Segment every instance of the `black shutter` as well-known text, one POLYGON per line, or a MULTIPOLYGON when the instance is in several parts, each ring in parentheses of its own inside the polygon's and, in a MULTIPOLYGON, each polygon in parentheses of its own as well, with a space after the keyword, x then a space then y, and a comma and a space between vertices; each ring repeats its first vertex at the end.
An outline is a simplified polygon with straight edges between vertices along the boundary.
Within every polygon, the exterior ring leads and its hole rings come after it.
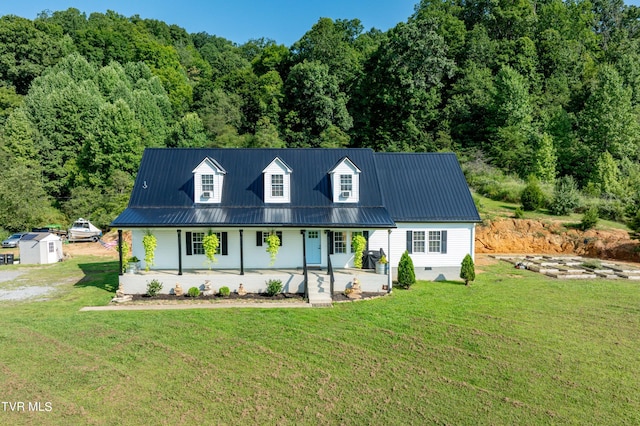
POLYGON ((186 255, 192 255, 192 234, 191 232, 187 232, 185 233, 186 237, 186 255))
POLYGON ((282 232, 280 231, 276 231, 275 233, 278 238, 279 238, 280 242, 280 247, 284 246, 283 245, 283 241, 282 232))
POLYGON ((446 254, 447 252, 447 232, 448 231, 445 230, 441 231, 441 252, 442 254, 446 254))
POLYGON ((330 231, 329 234, 329 254, 334 254, 334 235, 332 231, 330 231))
POLYGON ((256 234, 256 246, 262 246, 263 244, 263 238, 262 233, 261 231, 257 231, 256 234))
POLYGON ((406 249, 410 255, 413 251, 412 250, 413 246, 412 241, 412 231, 406 231, 406 249))
POLYGON ((221 255, 228 255, 228 237, 227 232, 221 232, 221 255))
POLYGON ((365 238, 366 242, 365 251, 368 251, 369 249, 369 232, 370 231, 367 230, 363 231, 363 237, 365 238))

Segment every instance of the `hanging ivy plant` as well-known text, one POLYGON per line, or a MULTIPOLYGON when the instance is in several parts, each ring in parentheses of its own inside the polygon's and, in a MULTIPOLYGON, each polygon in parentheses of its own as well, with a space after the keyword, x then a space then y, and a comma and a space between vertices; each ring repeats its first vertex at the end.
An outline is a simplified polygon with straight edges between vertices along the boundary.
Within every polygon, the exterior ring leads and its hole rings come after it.
POLYGON ((129 262, 129 252, 130 252, 128 244, 124 241, 123 240, 120 253, 122 260, 122 272, 125 273, 129 262))
POLYGON ((360 269, 362 268, 362 259, 364 251, 366 247, 366 239, 361 235, 354 235, 352 239, 352 244, 354 252, 354 267, 360 269))
POLYGON ((272 267, 276 260, 276 257, 280 247, 280 240, 276 234, 272 232, 267 238, 266 241, 267 245, 266 250, 269 253, 271 261, 269 262, 272 267))
POLYGON ((157 240, 155 236, 148 230, 147 230, 145 235, 142 240, 145 252, 145 271, 149 271, 150 267, 154 265, 155 251, 157 244, 157 240))
POLYGON ((209 269, 211 269, 211 265, 217 261, 215 255, 217 252, 219 245, 219 240, 216 234, 215 234, 210 230, 206 236, 205 235, 202 242, 205 255, 209 264, 209 269))

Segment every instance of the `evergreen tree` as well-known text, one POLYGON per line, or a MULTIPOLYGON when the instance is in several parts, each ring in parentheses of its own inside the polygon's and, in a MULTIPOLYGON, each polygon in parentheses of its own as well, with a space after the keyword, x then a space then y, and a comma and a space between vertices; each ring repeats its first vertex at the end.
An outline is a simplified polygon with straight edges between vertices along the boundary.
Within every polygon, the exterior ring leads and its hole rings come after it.
POLYGON ((398 285, 403 288, 408 288, 416 282, 414 265, 409 253, 405 250, 399 262, 398 267, 398 285))
POLYGON ((475 280, 475 269, 473 260, 470 254, 467 254, 464 258, 461 264, 460 278, 464 280, 466 286, 468 286, 470 281, 471 282, 475 280))

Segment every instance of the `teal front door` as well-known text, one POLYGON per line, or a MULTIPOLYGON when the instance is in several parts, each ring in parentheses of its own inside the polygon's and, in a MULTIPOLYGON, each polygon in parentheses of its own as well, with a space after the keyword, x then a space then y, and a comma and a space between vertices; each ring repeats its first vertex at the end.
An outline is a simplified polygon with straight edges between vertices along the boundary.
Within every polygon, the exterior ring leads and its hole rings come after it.
POLYGON ((306 250, 306 261, 308 265, 319 265, 321 262, 321 250, 320 235, 319 231, 307 231, 305 236, 306 250))

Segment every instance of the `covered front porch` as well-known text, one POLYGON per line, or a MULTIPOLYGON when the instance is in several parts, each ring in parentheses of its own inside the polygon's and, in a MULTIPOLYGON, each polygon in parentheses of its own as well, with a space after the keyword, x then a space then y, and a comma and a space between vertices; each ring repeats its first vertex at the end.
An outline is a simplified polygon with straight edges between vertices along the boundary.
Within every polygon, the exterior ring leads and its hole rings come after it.
POLYGON ((119 281, 124 294, 145 294, 147 290, 147 284, 153 280, 158 280, 162 285, 161 294, 172 294, 177 283, 186 291, 191 287, 196 287, 203 291, 206 281, 210 283, 213 289, 217 291, 224 286, 228 287, 231 292, 237 292, 240 285, 249 293, 262 293, 266 291, 267 281, 273 279, 282 281, 283 287, 283 292, 304 294, 325 296, 330 302, 331 286, 331 280, 333 276, 333 292, 340 292, 352 287, 354 278, 358 279, 362 292, 388 292, 388 278, 386 274, 376 274, 375 271, 350 268, 338 269, 331 271, 315 269, 306 269, 307 286, 305 289, 305 268, 293 268, 291 269, 245 269, 243 274, 234 269, 193 269, 183 270, 181 275, 175 270, 152 270, 147 272, 127 273, 121 275, 119 281))

